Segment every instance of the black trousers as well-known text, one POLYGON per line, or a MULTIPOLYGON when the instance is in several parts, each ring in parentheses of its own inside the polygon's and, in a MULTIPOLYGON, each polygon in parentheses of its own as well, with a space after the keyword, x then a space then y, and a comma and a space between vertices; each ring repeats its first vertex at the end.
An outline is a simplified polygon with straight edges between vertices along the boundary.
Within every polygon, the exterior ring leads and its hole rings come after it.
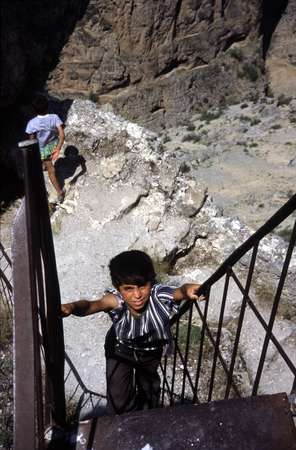
POLYGON ((107 336, 105 345, 106 361, 107 397, 107 409, 109 414, 120 414, 137 410, 155 408, 158 406, 160 394, 160 378, 158 373, 158 369, 162 354, 162 349, 147 351, 134 351, 114 341, 114 335, 112 330, 107 336))

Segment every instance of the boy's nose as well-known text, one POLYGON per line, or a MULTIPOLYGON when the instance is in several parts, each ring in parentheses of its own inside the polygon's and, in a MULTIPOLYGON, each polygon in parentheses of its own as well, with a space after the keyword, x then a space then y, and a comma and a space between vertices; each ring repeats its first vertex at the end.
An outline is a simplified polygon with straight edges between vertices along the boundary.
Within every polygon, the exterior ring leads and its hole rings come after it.
POLYGON ((135 288, 134 294, 136 298, 141 298, 141 292, 139 288, 135 288))

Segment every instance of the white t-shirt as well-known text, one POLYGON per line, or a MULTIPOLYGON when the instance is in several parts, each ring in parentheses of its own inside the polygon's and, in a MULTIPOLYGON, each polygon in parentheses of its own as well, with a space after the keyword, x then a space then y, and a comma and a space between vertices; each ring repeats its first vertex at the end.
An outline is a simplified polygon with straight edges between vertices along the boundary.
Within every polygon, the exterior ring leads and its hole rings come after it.
POLYGON ((58 138, 58 132, 57 127, 63 124, 63 123, 57 114, 47 114, 45 115, 39 115, 29 121, 26 128, 26 134, 35 134, 38 141, 40 149, 41 149, 51 142, 58 138))

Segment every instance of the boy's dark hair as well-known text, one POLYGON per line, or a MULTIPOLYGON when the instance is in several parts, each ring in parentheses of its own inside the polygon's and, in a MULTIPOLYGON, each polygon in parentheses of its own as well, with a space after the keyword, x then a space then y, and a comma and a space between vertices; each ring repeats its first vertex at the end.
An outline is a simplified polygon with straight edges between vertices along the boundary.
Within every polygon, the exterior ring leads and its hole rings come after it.
POLYGON ((36 94, 32 102, 33 107, 36 113, 39 114, 45 114, 48 112, 48 108, 49 104, 48 100, 46 96, 42 94, 36 94))
POLYGON ((117 288, 123 284, 133 284, 138 286, 142 286, 148 282, 155 283, 156 275, 151 258, 144 252, 137 250, 133 250, 129 251, 126 251, 119 254, 112 259, 109 264, 110 274, 113 285, 117 288))

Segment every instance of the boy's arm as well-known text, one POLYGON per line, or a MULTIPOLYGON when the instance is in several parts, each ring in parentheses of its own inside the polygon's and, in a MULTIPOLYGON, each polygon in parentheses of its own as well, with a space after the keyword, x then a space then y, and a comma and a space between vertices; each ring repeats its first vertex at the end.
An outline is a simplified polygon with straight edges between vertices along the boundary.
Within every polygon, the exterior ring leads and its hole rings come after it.
POLYGON ((188 283, 184 284, 180 287, 174 290, 173 299, 175 302, 179 302, 183 300, 191 300, 195 301, 200 300, 205 300, 204 296, 198 293, 198 291, 201 285, 199 284, 192 284, 188 283))
POLYGON ((76 316, 85 316, 93 314, 102 311, 108 311, 114 309, 118 306, 118 301, 115 295, 111 294, 107 294, 100 299, 94 301, 82 300, 61 305, 61 313, 62 317, 67 317, 72 314, 76 316))
POLYGON ((56 127, 58 131, 58 143, 54 150, 52 154, 52 159, 53 161, 57 159, 61 150, 63 144, 65 139, 65 135, 63 127, 63 125, 59 125, 56 127))

